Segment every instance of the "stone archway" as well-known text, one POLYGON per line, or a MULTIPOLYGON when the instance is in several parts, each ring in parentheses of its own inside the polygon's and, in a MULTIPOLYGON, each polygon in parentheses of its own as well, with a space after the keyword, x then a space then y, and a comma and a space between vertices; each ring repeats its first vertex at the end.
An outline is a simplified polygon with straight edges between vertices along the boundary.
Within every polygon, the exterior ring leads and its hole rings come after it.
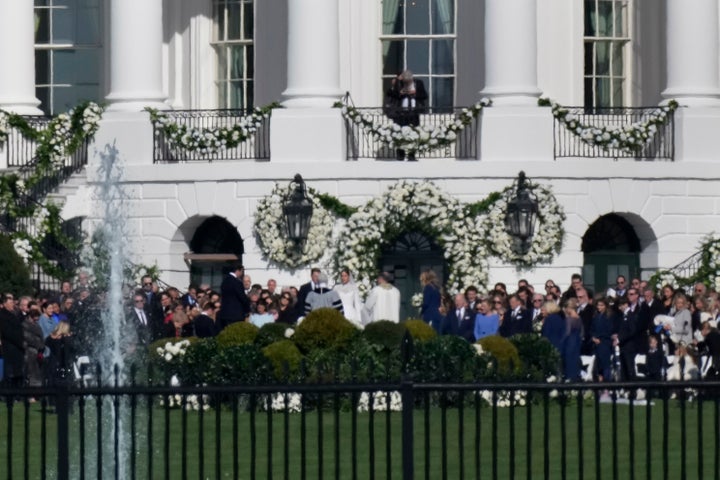
POLYGON ((191 253, 185 255, 186 261, 190 261, 190 277, 192 283, 209 285, 213 288, 219 288, 222 278, 227 272, 233 263, 242 262, 244 251, 244 243, 236 228, 225 218, 218 216, 213 216, 203 220, 194 231, 189 243, 191 253))

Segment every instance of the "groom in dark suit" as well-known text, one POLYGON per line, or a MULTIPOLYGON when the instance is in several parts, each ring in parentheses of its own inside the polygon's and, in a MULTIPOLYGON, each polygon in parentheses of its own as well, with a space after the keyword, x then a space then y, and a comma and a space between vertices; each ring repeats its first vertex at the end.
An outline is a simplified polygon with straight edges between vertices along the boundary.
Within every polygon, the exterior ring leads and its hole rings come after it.
POLYGON ((248 297, 245 292, 243 283, 244 267, 240 264, 236 264, 230 273, 226 276, 221 285, 221 306, 217 316, 218 331, 223 329, 227 325, 240 321, 244 321, 250 310, 250 302, 248 297))
POLYGON ((311 281, 301 285, 298 291, 298 295, 296 300, 295 309, 297 317, 301 317, 305 316, 305 303, 309 293, 320 287, 319 281, 321 270, 315 267, 311 269, 311 281))

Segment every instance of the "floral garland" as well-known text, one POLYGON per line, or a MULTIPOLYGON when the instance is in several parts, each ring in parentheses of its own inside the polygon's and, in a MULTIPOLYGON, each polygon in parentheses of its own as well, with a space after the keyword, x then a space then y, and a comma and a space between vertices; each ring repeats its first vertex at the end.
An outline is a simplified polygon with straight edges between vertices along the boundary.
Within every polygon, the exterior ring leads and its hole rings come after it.
POLYGON ((547 263, 551 262, 555 254, 561 251, 565 232, 562 224, 566 218, 562 207, 557 201, 550 188, 527 181, 527 188, 531 191, 538 203, 539 210, 535 233, 529 248, 526 252, 521 251, 517 242, 507 231, 505 219, 509 202, 515 194, 515 186, 509 186, 503 191, 486 216, 478 217, 478 228, 488 232, 488 247, 492 253, 507 263, 526 268, 532 267, 539 263, 547 263))
POLYGON ((323 206, 317 196, 310 193, 310 197, 313 203, 313 213, 307 240, 304 244, 302 250, 298 250, 293 243, 284 233, 285 223, 282 208, 288 187, 276 183, 270 195, 263 198, 258 203, 254 221, 254 229, 259 246, 266 257, 277 264, 292 269, 318 261, 327 253, 331 245, 332 234, 334 225, 334 219, 323 206))
POLYGON ((673 289, 684 288, 689 288, 699 282, 715 289, 715 291, 720 291, 720 239, 711 233, 703 239, 699 248, 699 266, 693 275, 685 277, 672 270, 658 270, 648 281, 649 285, 659 291, 664 285, 670 285, 673 289))
POLYGON ((585 143, 591 146, 598 146, 604 149, 617 149, 629 152, 634 152, 640 149, 646 144, 650 143, 660 127, 666 125, 672 114, 678 107, 678 103, 674 100, 669 101, 667 105, 656 109, 649 114, 646 119, 623 126, 605 126, 599 127, 582 123, 575 114, 570 113, 568 109, 546 98, 542 98, 537 102, 541 106, 550 106, 554 117, 570 131, 577 136, 585 143))
POLYGON ((485 241, 481 233, 458 200, 444 192, 431 181, 416 182, 402 179, 392 186, 381 196, 375 198, 360 208, 348 220, 343 233, 336 245, 333 261, 335 270, 347 268, 356 273, 355 279, 363 296, 371 289, 373 281, 377 274, 377 264, 384 246, 395 239, 402 231, 418 230, 434 238, 444 249, 449 269, 448 289, 453 292, 472 284, 483 290, 488 282, 485 241))
POLYGON ((464 108, 455 120, 446 124, 440 125, 410 126, 401 126, 396 123, 386 116, 380 118, 366 114, 352 106, 338 103, 334 106, 341 108, 342 114, 345 119, 360 126, 377 140, 392 149, 402 149, 412 152, 423 153, 447 146, 455 142, 459 133, 477 117, 483 108, 491 105, 491 100, 484 99, 469 108, 464 108))
POLYGON ((250 114, 243 117, 234 125, 230 127, 197 128, 175 122, 165 113, 149 107, 145 109, 150 115, 150 119, 155 129, 156 135, 163 134, 168 142, 174 146, 189 151, 196 151, 202 154, 213 154, 222 149, 236 147, 254 135, 265 119, 269 118, 271 110, 280 106, 277 102, 261 108, 255 108, 250 114))

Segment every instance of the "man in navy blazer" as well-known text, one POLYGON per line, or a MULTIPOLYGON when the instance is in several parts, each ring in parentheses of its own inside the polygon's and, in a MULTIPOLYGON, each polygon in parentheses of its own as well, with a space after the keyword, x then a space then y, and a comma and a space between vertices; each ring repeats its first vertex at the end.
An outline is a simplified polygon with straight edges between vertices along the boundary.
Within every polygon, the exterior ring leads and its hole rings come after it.
POLYGON ((532 312, 524 308, 524 303, 517 293, 509 297, 509 304, 510 308, 505 312, 502 323, 499 329, 500 335, 504 337, 510 337, 516 334, 532 333, 532 312))
POLYGON ((474 342, 474 335, 475 313, 468 307, 466 298, 462 293, 458 293, 455 297, 454 307, 446 315, 441 325, 440 333, 444 335, 458 335, 464 338, 470 342, 474 342))
POLYGON ((245 292, 243 283, 244 267, 240 264, 236 264, 230 273, 226 276, 221 285, 221 306, 217 316, 217 324, 219 330, 232 323, 245 320, 250 311, 250 302, 245 292))

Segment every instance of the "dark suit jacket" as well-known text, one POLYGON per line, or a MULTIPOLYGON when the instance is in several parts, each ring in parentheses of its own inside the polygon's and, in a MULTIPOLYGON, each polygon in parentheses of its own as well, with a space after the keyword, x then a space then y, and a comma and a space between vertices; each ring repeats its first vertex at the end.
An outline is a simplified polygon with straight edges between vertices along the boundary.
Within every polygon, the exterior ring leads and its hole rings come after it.
POLYGON ((243 321, 250 311, 250 302, 245 292, 243 281, 229 273, 224 279, 221 285, 221 307, 217 315, 217 327, 221 330, 226 326, 232 323, 243 321))
POLYGON ((297 302, 296 300, 295 309, 296 319, 305 315, 305 304, 307 296, 312 289, 312 282, 308 282, 302 285, 301 285, 298 291, 297 302))
POLYGON ((595 314, 595 308, 588 303, 579 314, 582 324, 583 331, 582 334, 582 341, 581 350, 583 355, 592 355, 594 347, 590 333, 592 325, 592 321, 595 314))
POLYGON ((506 311, 504 317, 502 324, 499 329, 499 334, 504 337, 509 337, 517 334, 532 333, 532 312, 527 310, 528 309, 521 308, 517 317, 513 318, 511 310, 506 311))
POLYGON ((461 320, 457 316, 456 309, 450 310, 443 320, 441 325, 441 329, 440 333, 444 335, 457 335, 461 336, 470 342, 474 342, 474 334, 475 314, 467 307, 465 307, 461 320))
POLYGON ((618 339, 620 348, 623 353, 638 353, 642 348, 643 331, 639 323, 637 312, 632 312, 628 310, 625 315, 620 317, 618 332, 618 339))
MULTIPOLYGON (((145 313, 148 324, 144 324, 134 308, 131 309, 127 316, 128 324, 133 326, 133 327, 137 333, 137 337, 138 343, 146 345, 155 339, 153 326, 151 322, 151 318, 145 313)), ((158 338, 164 338, 163 334, 158 338)))
POLYGON ((387 93, 385 109, 385 113, 398 124, 403 126, 408 125, 419 126, 419 114, 425 110, 428 95, 423 81, 416 78, 414 79, 415 87, 415 93, 414 97, 416 105, 414 109, 402 109, 402 103, 404 98, 412 98, 402 93, 403 82, 398 80, 395 84, 391 86, 387 93))
POLYGON ((195 336, 202 338, 213 337, 217 335, 217 329, 215 321, 211 318, 205 314, 201 314, 195 318, 194 323, 194 328, 195 336))
POLYGON ((156 340, 164 337, 163 332, 164 315, 162 306, 160 302, 160 296, 152 293, 148 295, 144 290, 140 289, 135 293, 142 294, 146 301, 144 309, 147 317, 150 328, 150 336, 151 340, 156 340))
POLYGON ((4 308, 0 308, 0 340, 2 343, 2 349, 4 361, 4 378, 6 379, 23 377, 24 369, 24 330, 20 318, 13 312, 9 311, 4 308))

